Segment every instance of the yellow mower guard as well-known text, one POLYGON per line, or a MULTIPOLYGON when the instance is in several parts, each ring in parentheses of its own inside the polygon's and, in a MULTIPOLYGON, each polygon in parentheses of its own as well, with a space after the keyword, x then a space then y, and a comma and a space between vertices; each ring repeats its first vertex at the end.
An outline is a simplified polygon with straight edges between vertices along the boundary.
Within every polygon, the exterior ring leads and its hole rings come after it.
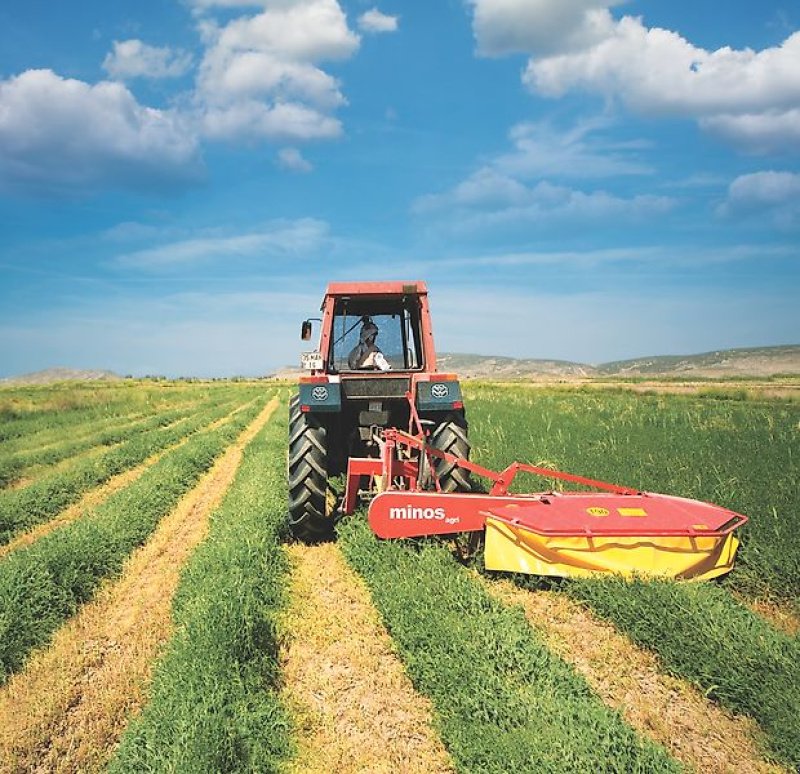
POLYGON ((542 535, 488 516, 486 520, 485 545, 485 567, 490 570, 561 577, 589 577, 610 572, 630 577, 635 575, 703 580, 717 577, 731 571, 739 541, 733 533, 720 536, 641 536, 634 537, 562 536, 542 535))

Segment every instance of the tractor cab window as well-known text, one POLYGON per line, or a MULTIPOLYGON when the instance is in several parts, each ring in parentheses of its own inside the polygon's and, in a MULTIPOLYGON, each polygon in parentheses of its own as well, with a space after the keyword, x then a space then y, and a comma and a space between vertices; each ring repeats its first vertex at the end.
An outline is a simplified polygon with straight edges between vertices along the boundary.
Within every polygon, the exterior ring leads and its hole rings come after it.
MULTIPOLYGON (((362 370, 352 367, 348 359, 361 342, 363 329, 370 333, 369 323, 378 328, 373 343, 381 353, 392 370, 417 370, 423 368, 418 307, 407 300, 387 306, 368 303, 342 300, 335 305, 329 360, 330 366, 336 371, 362 370)), ((363 370, 374 370, 368 364, 363 370)))

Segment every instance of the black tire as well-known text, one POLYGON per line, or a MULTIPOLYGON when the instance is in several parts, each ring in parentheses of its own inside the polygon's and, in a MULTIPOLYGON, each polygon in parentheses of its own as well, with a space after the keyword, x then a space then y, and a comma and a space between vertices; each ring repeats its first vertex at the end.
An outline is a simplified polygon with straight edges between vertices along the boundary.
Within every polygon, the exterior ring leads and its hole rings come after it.
MULTIPOLYGON (((469 459, 470 451, 467 422, 462 414, 453 413, 448 415, 435 429, 429 439, 429 444, 440 450, 464 459, 469 459)), ((442 460, 436 460, 435 469, 442 491, 447 492, 470 492, 472 488, 471 478, 468 471, 458 466, 454 463, 442 460)))
POLYGON ((304 542, 318 542, 333 538, 333 520, 326 512, 327 470, 327 430, 314 415, 301 412, 299 406, 299 396, 295 395, 290 401, 289 408, 288 489, 288 510, 287 525, 292 536, 304 542))

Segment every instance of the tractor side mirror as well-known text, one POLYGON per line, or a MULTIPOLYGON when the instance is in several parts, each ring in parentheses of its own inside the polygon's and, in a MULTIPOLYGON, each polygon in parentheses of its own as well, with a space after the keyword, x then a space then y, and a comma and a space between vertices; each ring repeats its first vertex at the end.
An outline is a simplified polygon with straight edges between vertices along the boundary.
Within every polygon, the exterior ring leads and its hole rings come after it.
POLYGON ((312 331, 312 325, 310 320, 306 320, 302 322, 301 334, 301 338, 304 342, 310 340, 312 331))

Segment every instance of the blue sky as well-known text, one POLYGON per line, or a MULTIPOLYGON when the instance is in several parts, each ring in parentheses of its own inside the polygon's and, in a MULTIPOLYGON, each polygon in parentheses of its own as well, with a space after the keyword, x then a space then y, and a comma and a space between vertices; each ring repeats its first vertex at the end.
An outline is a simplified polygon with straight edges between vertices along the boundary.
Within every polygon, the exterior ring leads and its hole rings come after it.
POLYGON ((263 374, 299 359, 299 321, 315 313, 328 281, 360 279, 427 279, 439 350, 598 362, 631 357, 800 342, 800 8, 795 1, 721 4, 716 0, 438 0, 179 0, 60 3, 32 0, 0 6, 0 377, 57 365, 111 369, 124 374, 208 375, 263 374))

